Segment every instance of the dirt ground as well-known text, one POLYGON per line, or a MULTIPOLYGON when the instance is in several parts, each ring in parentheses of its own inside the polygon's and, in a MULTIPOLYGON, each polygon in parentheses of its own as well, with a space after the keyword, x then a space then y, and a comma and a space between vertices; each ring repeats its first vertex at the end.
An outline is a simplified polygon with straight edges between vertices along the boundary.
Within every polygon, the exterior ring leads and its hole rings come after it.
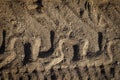
POLYGON ((120 80, 120 0, 0 0, 0 80, 120 80))

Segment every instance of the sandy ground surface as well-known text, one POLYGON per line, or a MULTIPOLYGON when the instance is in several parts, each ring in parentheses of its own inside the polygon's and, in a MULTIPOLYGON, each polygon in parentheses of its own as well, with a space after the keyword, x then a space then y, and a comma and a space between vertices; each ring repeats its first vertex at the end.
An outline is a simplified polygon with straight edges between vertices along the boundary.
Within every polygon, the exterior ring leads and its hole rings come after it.
POLYGON ((120 22, 120 0, 0 0, 0 80, 120 80, 120 22))

